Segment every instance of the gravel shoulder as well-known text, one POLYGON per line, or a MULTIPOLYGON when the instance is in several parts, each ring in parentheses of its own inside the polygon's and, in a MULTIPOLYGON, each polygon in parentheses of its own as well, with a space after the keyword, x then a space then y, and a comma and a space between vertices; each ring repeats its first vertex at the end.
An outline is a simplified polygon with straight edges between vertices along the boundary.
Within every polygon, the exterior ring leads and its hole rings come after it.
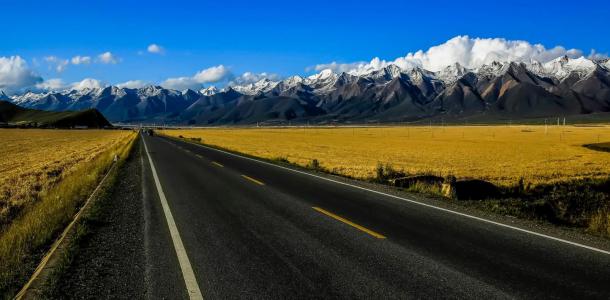
POLYGON ((92 212, 85 220, 78 238, 67 264, 55 280, 55 286, 49 291, 48 298, 68 298, 72 299, 99 298, 144 298, 146 294, 146 258, 144 245, 144 212, 142 197, 142 167, 140 163, 140 146, 136 144, 132 153, 120 170, 115 185, 110 189, 109 196, 97 201, 92 212))

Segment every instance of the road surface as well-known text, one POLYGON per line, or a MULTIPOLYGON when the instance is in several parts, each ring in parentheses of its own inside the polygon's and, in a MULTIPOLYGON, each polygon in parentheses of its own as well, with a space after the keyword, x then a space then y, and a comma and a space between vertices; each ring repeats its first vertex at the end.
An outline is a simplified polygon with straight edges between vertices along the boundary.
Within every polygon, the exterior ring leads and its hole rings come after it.
POLYGON ((499 298, 610 298, 610 255, 605 253, 439 209, 235 155, 202 146, 158 136, 144 136, 144 200, 151 208, 147 227, 155 234, 146 242, 148 260, 155 266, 147 271, 152 296, 207 298, 216 299, 241 298, 499 298))
POLYGON ((144 136, 148 171, 152 173, 150 162, 155 170, 150 186, 149 201, 166 202, 165 222, 169 211, 175 224, 172 243, 176 247, 176 234, 180 239, 177 273, 171 276, 186 293, 207 298, 408 298, 412 297, 539 298, 608 298, 610 294, 610 254, 539 236, 332 181, 201 146, 162 137, 144 136))

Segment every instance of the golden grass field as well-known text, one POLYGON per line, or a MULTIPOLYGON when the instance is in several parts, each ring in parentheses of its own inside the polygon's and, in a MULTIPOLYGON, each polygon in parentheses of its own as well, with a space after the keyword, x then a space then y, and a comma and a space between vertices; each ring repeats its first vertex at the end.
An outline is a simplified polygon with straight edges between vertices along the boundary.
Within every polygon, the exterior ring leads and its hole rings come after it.
POLYGON ((120 163, 128 155, 137 135, 134 131, 102 130, 64 130, 6 129, 0 131, 3 158, 0 162, 0 206, 2 214, 0 220, 0 295, 12 295, 25 282, 38 262, 41 251, 72 218, 82 204, 89 196, 112 164, 115 154, 121 158, 120 163))
POLYGON ((515 185, 522 176, 525 182, 534 184, 558 182, 572 179, 601 177, 610 175, 610 154, 583 148, 583 144, 610 141, 610 126, 503 126, 386 127, 362 127, 296 128, 206 129, 164 130, 163 134, 177 137, 181 135, 186 138, 201 138, 203 143, 269 159, 285 158, 294 163, 304 166, 316 158, 323 167, 337 173, 359 178, 371 178, 378 163, 390 163, 395 169, 402 169, 410 174, 432 173, 442 176, 452 174, 459 178, 474 178, 486 180, 502 186, 515 185))
POLYGON ((0 228, 5 224, 25 206, 35 201, 40 192, 44 192, 61 178, 63 173, 70 172, 71 168, 80 163, 91 160, 107 149, 125 139, 131 133, 124 131, 85 130, 80 131, 70 130, 13 129, 0 129, 0 141, 2 141, 2 160, 0 160, 0 228))

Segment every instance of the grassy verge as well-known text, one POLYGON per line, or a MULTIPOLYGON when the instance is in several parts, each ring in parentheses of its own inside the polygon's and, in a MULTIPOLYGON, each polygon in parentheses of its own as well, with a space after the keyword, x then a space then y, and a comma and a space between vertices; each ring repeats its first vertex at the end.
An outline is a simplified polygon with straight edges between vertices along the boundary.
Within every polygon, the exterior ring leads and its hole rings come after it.
MULTIPOLYGON (((42 288, 40 297, 51 299, 56 297, 57 289, 61 286, 59 281, 62 275, 66 273, 79 253, 82 245, 88 239, 98 226, 104 222, 102 215, 105 208, 105 204, 114 191, 118 179, 124 171, 123 166, 132 158, 135 150, 131 149, 126 156, 118 161, 116 168, 112 169, 107 179, 95 198, 75 226, 71 237, 66 244, 64 250, 61 254, 49 277, 42 288)), ((134 148, 132 143, 129 148, 134 148)))
POLYGON ((115 155, 124 158, 129 153, 137 135, 133 133, 131 137, 100 154, 94 159, 76 166, 70 173, 65 175, 56 185, 40 196, 40 200, 36 204, 29 207, 3 231, 0 237, 0 295, 10 295, 15 294, 22 284, 27 281, 29 275, 34 269, 48 246, 62 229, 70 222, 75 214, 111 166, 115 155))
MULTIPOLYGON (((403 170, 397 170, 390 164, 379 164, 374 171, 375 176, 366 179, 366 181, 387 185, 391 185, 392 180, 403 177, 420 177, 425 180, 416 180, 401 189, 407 192, 419 194, 438 199, 442 199, 484 211, 526 219, 548 222, 557 225, 583 229, 587 233, 601 236, 610 237, 610 178, 597 178, 572 180, 550 184, 542 184, 534 185, 520 181, 516 186, 498 187, 499 195, 483 200, 460 200, 445 197, 441 183, 427 180, 431 177, 437 177, 441 175, 430 172, 419 174, 409 174, 403 170)), ((221 150, 278 164, 355 179, 323 165, 316 159, 305 165, 297 164, 290 161, 285 157, 279 157, 272 159, 261 158, 214 145, 206 145, 203 141, 163 135, 167 137, 193 143, 198 143, 221 150)), ((604 151, 610 151, 610 143, 599 146, 608 146, 604 151)))

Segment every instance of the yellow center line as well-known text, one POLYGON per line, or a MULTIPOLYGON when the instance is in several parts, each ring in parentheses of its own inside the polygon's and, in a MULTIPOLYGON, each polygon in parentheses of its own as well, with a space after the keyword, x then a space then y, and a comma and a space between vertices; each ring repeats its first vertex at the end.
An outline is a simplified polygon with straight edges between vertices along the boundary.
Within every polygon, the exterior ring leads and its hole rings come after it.
POLYGON ((376 232, 366 228, 362 226, 352 222, 344 218, 318 207, 311 207, 315 210, 330 217, 349 225, 366 233, 379 239, 385 239, 386 237, 376 232))
POLYGON ((260 181, 250 177, 246 175, 240 175, 243 177, 248 180, 260 185, 265 185, 264 183, 260 181))
POLYGON ((213 161, 211 163, 219 167, 225 167, 223 165, 217 162, 213 161))

